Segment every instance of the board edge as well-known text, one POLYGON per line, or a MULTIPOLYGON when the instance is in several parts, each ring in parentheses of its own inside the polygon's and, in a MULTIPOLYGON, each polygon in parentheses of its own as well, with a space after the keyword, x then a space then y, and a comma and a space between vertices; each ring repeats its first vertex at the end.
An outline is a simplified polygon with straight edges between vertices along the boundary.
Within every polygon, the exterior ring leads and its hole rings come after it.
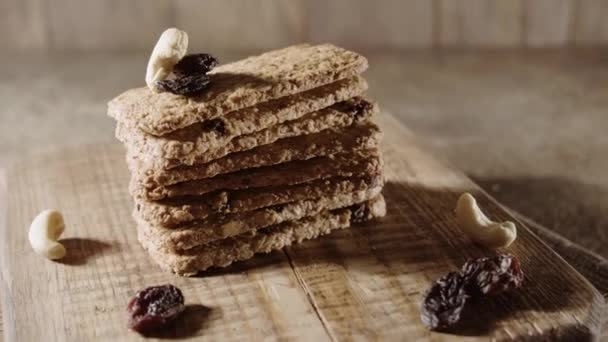
MULTIPOLYGON (((2 337, 7 341, 15 340, 15 333, 11 327, 10 323, 12 315, 12 307, 8 304, 11 302, 10 289, 7 282, 8 276, 8 268, 6 262, 7 258, 5 244, 0 244, 0 302, 2 325, 2 337)), ((6 168, 0 167, 0 241, 7 241, 8 225, 8 172, 6 168)))
POLYGON ((410 135, 415 140, 418 147, 424 151, 429 150, 429 154, 439 163, 448 168, 453 172, 459 173, 471 182, 486 198, 497 206, 509 216, 523 229, 547 249, 564 264, 572 270, 590 293, 592 302, 588 309, 589 316, 578 325, 566 326, 559 330, 547 332, 559 340, 586 340, 595 341, 601 339, 603 320, 604 322, 604 312, 608 306, 608 304, 601 292, 584 276, 558 253, 552 248, 521 220, 515 215, 513 215, 513 211, 488 193, 487 191, 474 181, 463 171, 453 166, 449 160, 435 155, 428 145, 423 141, 405 124, 391 113, 387 111, 382 111, 383 118, 389 124, 405 134, 410 135))

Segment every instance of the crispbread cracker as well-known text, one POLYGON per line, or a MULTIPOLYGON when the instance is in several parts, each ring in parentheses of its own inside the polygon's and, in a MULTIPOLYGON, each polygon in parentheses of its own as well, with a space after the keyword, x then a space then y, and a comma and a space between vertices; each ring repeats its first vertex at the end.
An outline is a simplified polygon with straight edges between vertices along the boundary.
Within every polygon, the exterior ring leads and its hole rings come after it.
POLYGON ((343 79, 355 76, 363 72, 368 66, 367 60, 361 55, 329 44, 312 46, 308 45, 299 45, 269 52, 229 64, 221 65, 210 72, 210 86, 196 97, 188 97, 167 93, 156 94, 147 88, 130 89, 108 103, 108 114, 117 120, 139 128, 150 134, 160 136, 190 125, 224 115, 226 113, 248 107, 277 98, 298 93, 343 79))
POLYGON ((347 207, 367 201, 380 194, 383 187, 379 186, 366 190, 333 196, 293 202, 282 205, 259 209, 252 211, 210 218, 200 221, 191 222, 177 228, 170 229, 158 226, 146 221, 139 215, 139 211, 134 210, 133 215, 137 222, 146 222, 140 226, 144 229, 149 230, 148 235, 154 237, 157 244, 161 244, 167 249, 173 252, 180 252, 219 240, 229 238, 288 221, 298 220, 304 217, 317 215, 325 210, 332 210, 347 207))
MULTIPOLYGON (((167 170, 152 169, 140 164, 136 167, 130 168, 135 181, 146 187, 152 187, 165 186, 191 180, 208 178, 245 169, 274 165, 297 160, 305 160, 317 157, 328 156, 339 154, 355 153, 378 148, 381 137, 380 129, 374 123, 369 122, 340 129, 327 129, 317 133, 279 140, 271 144, 260 146, 250 150, 236 153, 232 153, 224 157, 201 165, 183 166, 167 170)), ((136 157, 132 157, 133 162, 140 161, 136 157)))
POLYGON ((133 197, 151 200, 160 200, 166 198, 195 195, 200 195, 218 190, 234 190, 269 186, 274 185, 289 185, 302 183, 313 180, 338 176, 345 177, 362 176, 381 173, 382 167, 382 161, 380 157, 380 152, 376 149, 341 155, 337 155, 329 157, 319 157, 307 160, 290 162, 282 164, 243 170, 232 173, 220 175, 215 177, 188 181, 166 186, 161 186, 150 188, 145 187, 135 181, 130 182, 130 191, 133 197))
POLYGON ((210 244, 189 250, 188 253, 182 254, 171 253, 161 245, 157 244, 153 236, 149 236, 149 231, 138 225, 138 239, 142 245, 162 269, 186 276, 192 276, 211 267, 225 267, 234 262, 249 259, 257 253, 268 253, 275 250, 329 233, 333 230, 347 228, 354 222, 363 221, 383 216, 387 213, 383 197, 380 195, 374 199, 363 204, 347 208, 324 212, 318 215, 304 218, 296 221, 290 221, 260 230, 254 233, 218 241, 210 244))
POLYGON ((196 220, 203 220, 210 216, 235 214, 288 203, 295 201, 301 201, 324 197, 329 197, 366 190, 383 185, 382 174, 373 174, 359 178, 350 178, 336 177, 316 180, 300 184, 288 186, 274 186, 250 189, 216 192, 200 196, 168 199, 163 201, 150 202, 139 199, 135 199, 137 211, 144 220, 158 226, 173 227, 196 220))
MULTIPOLYGON (((130 126, 126 122, 117 122, 116 137, 131 149, 135 153, 146 156, 149 163, 154 162, 154 167, 166 169, 183 164, 190 165, 211 160, 214 151, 229 144, 234 138, 248 135, 280 124, 298 119, 305 115, 324 109, 342 101, 346 101, 361 94, 367 87, 366 82, 358 77, 343 80, 318 88, 313 89, 306 92, 280 98, 229 113, 222 117, 194 124, 162 136, 154 136, 146 133, 135 126, 130 126)), ((326 110, 322 113, 326 116, 337 115, 336 110, 346 111, 346 105, 333 110, 326 110)), ((351 99, 349 103, 356 104, 351 99)))
POLYGON ((370 121, 378 111, 378 107, 366 100, 359 98, 354 98, 347 101, 335 104, 327 108, 307 114, 295 120, 284 122, 253 133, 238 136, 226 141, 224 145, 213 148, 197 147, 198 143, 196 139, 187 141, 177 140, 159 145, 153 142, 170 141, 162 137, 153 137, 138 130, 123 130, 119 123, 117 127, 117 134, 122 136, 131 158, 135 156, 150 169, 159 170, 169 169, 183 165, 189 165, 202 164, 225 156, 229 154, 249 150, 258 146, 270 144, 278 140, 296 136, 315 133, 325 129, 347 127, 353 124, 370 121), (160 158, 157 148, 165 149, 170 147, 192 152, 177 158, 160 158))

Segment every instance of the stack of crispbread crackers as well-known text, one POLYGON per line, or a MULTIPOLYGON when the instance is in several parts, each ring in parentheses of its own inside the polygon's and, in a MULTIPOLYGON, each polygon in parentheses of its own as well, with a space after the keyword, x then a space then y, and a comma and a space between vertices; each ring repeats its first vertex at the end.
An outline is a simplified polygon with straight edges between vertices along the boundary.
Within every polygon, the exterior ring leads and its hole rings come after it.
POLYGON ((252 57, 233 63, 219 66, 211 71, 209 87, 194 97, 154 92, 146 88, 131 89, 109 102, 109 115, 117 120, 116 137, 126 145, 128 166, 131 172, 130 192, 135 202, 134 217, 136 221, 139 241, 161 267, 183 275, 191 275, 214 266, 226 266, 236 261, 250 258, 256 253, 266 253, 303 240, 310 239, 385 214, 385 205, 381 192, 383 185, 382 161, 379 149, 381 134, 373 119, 378 110, 375 104, 362 97, 368 85, 360 75, 368 66, 367 60, 359 54, 330 45, 298 45, 252 57))

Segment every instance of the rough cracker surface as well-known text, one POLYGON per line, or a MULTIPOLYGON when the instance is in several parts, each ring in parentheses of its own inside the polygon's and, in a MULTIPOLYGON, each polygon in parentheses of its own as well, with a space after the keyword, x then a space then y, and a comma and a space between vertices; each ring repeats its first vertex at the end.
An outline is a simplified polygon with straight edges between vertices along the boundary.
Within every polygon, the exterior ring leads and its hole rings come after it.
MULTIPOLYGON (((183 165, 193 165, 206 163, 233 153, 249 150, 256 147, 269 144, 281 139, 302 135, 315 133, 328 128, 346 127, 356 123, 371 121, 373 117, 378 111, 378 106, 360 98, 353 99, 339 103, 325 109, 307 114, 295 120, 287 121, 253 133, 238 136, 230 140, 224 145, 212 149, 208 149, 203 153, 194 152, 182 158, 173 159, 161 158, 155 155, 153 150, 137 142, 136 135, 125 135, 126 146, 128 153, 128 160, 138 159, 133 165, 139 165, 132 171, 147 172, 162 172, 162 170, 174 168, 183 165)), ((117 134, 126 134, 126 132, 118 132, 120 126, 117 130, 117 134)))
POLYGON ((307 114, 329 107, 336 103, 348 100, 361 94, 366 90, 367 86, 362 78, 356 77, 343 80, 304 92, 276 99, 237 111, 231 112, 222 117, 194 124, 162 136, 161 137, 148 134, 138 128, 119 121, 116 130, 116 137, 136 153, 147 157, 147 162, 153 164, 153 168, 162 168, 166 169, 181 164, 191 165, 212 154, 213 151, 227 145, 236 137, 250 134, 289 121, 295 120, 307 114))
POLYGON ((277 98, 298 93, 343 79, 356 76, 364 71, 368 66, 367 60, 359 54, 328 44, 312 46, 304 44, 273 51, 232 63, 219 66, 210 72, 210 86, 198 96, 188 97, 167 93, 156 94, 146 87, 128 90, 108 103, 108 114, 118 121, 127 123, 131 126, 136 126, 150 134, 159 136, 193 124, 221 116, 227 113, 277 98))
MULTIPOLYGON (((167 170, 156 170, 132 168, 133 181, 138 183, 147 188, 169 185, 191 180, 209 178, 245 169, 274 165, 297 160, 305 160, 317 157, 339 154, 356 153, 366 150, 378 149, 381 138, 380 129, 373 123, 368 122, 343 128, 335 129, 327 129, 317 133, 293 137, 279 140, 271 144, 265 145, 246 151, 230 154, 222 158, 201 165, 183 166, 167 170)), ((135 162, 139 159, 131 159, 135 162)))
POLYGON ((200 196, 168 199, 163 201, 150 202, 135 198, 135 206, 143 220, 153 225, 170 228, 189 222, 197 220, 203 220, 210 216, 227 215, 245 212, 267 207, 324 197, 329 197, 366 190, 383 185, 383 179, 381 174, 373 174, 360 178, 349 178, 337 177, 327 178, 290 186, 274 186, 250 189, 229 191, 220 191, 200 196))
POLYGON ((200 195, 219 190, 234 190, 269 186, 274 185, 287 185, 298 184, 314 180, 338 176, 345 177, 361 176, 381 173, 382 167, 382 160, 378 149, 350 153, 345 155, 338 155, 327 157, 321 157, 300 161, 294 161, 276 165, 243 170, 210 178, 193 180, 171 185, 147 188, 134 181, 130 182, 130 191, 133 197, 149 200, 160 200, 166 198, 196 195, 200 195))
POLYGON ((304 218, 296 221, 290 221, 246 235, 218 241, 202 247, 192 249, 186 254, 177 254, 168 252, 163 246, 155 244, 155 238, 147 234, 148 230, 141 228, 144 223, 139 222, 137 228, 139 241, 153 259, 162 269, 186 276, 192 276, 211 267, 225 267, 237 261, 249 259, 257 253, 268 253, 275 250, 329 233, 333 230, 347 228, 353 223, 384 216, 387 208, 381 195, 376 198, 363 204, 347 208, 324 212, 318 215, 304 218))
MULTIPOLYGON (((379 186, 367 190, 334 196, 293 202, 282 205, 264 208, 252 211, 217 217, 212 217, 201 221, 191 222, 174 230, 156 226, 148 221, 141 228, 148 230, 147 235, 154 237, 157 244, 171 252, 180 252, 216 241, 252 232, 269 226, 320 214, 323 210, 332 210, 347 207, 367 201, 379 195, 383 187, 379 186)), ((145 222, 137 210, 133 214, 137 221, 145 222)))

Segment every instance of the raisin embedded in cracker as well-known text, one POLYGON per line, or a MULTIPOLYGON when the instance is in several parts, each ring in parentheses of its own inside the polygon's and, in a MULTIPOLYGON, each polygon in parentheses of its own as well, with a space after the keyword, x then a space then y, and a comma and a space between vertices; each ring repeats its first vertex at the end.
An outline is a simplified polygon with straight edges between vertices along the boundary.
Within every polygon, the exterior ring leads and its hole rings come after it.
POLYGON ((353 114, 356 119, 358 119, 363 116, 363 114, 371 110, 373 106, 371 103, 361 98, 356 98, 354 103, 351 108, 353 114))
POLYGON ((214 131, 222 135, 226 133, 226 127, 225 122, 221 119, 211 119, 213 120, 208 120, 203 123, 203 128, 209 131, 214 131))
POLYGON ((346 101, 339 104, 338 105, 342 111, 346 112, 353 116, 355 120, 359 120, 365 113, 369 111, 373 108, 373 104, 366 100, 360 97, 356 97, 346 101))
POLYGON ((365 221, 366 219, 369 215, 369 211, 366 205, 362 204, 352 210, 352 222, 357 223, 365 221))

